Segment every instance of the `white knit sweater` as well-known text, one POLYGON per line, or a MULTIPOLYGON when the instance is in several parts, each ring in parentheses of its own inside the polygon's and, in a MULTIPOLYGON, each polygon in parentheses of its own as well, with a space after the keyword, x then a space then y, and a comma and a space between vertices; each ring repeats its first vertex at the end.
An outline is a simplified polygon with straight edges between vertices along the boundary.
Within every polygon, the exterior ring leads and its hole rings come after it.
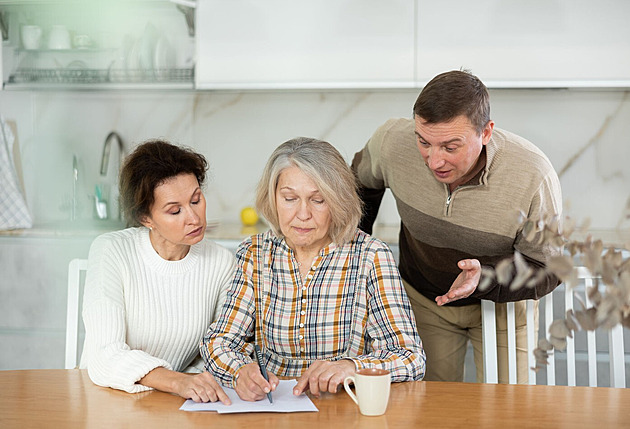
POLYGON ((95 239, 90 249, 83 304, 83 317, 86 333, 80 367, 88 369, 89 376, 95 384, 134 393, 151 389, 136 382, 157 367, 192 373, 201 361, 195 361, 199 353, 199 344, 209 325, 220 313, 235 268, 235 256, 229 251, 206 238, 191 247, 186 257, 178 261, 168 261, 161 258, 151 246, 148 229, 141 227, 103 234, 95 239))

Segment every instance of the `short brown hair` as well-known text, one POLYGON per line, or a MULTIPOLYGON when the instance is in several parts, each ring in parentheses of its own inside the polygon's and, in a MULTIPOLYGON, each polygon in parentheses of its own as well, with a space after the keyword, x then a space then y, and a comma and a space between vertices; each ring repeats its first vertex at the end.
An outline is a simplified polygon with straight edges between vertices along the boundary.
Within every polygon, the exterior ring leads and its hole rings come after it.
POLYGON ((181 174, 191 173, 196 177, 200 187, 204 184, 208 165, 204 156, 188 148, 177 146, 162 140, 149 140, 137 146, 137 147, 125 160, 121 169, 119 181, 120 201, 122 212, 129 226, 140 226, 145 218, 150 215, 150 211, 154 201, 154 189, 168 179, 181 174))
POLYGON ((271 155, 266 165, 258 185, 256 195, 256 208, 270 224, 272 230, 277 236, 282 237, 278 217, 276 202, 276 190, 281 173, 286 169, 295 166, 314 181, 330 210, 331 220, 329 235, 334 242, 340 244, 352 241, 362 213, 362 204, 357 192, 357 185, 355 177, 350 168, 340 153, 328 142, 306 137, 299 137, 281 144, 271 155))
POLYGON ((466 70, 454 70, 437 75, 423 88, 414 105, 413 114, 430 124, 447 122, 461 115, 465 115, 479 134, 480 134, 490 120, 490 107, 488 90, 481 80, 466 70))

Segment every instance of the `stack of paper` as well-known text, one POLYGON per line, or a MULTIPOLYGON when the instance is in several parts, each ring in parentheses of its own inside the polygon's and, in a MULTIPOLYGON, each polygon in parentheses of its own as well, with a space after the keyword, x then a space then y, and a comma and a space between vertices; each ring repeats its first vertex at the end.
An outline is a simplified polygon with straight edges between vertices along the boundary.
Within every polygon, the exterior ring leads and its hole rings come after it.
POLYGON ((228 388, 223 388, 225 392, 232 402, 228 407, 220 402, 208 403, 198 403, 187 399, 179 409, 185 411, 215 411, 219 413, 269 412, 315 412, 319 411, 315 406, 307 395, 293 396, 293 389, 298 382, 295 380, 281 380, 273 394, 273 403, 270 403, 266 397, 262 400, 255 402, 249 402, 241 400, 234 389, 228 388))

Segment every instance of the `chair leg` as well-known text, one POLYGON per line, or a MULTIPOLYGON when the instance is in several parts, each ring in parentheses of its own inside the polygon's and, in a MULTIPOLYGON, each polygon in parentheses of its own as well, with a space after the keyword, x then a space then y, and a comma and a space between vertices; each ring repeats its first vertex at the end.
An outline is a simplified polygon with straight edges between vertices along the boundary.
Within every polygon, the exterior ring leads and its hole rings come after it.
POLYGON ((484 368, 484 378, 486 383, 491 383, 498 384, 497 346, 496 331, 495 305, 493 301, 481 300, 482 320, 483 362, 484 368))
POLYGON ((527 349, 528 371, 528 382, 531 386, 536 384, 536 373, 534 369, 536 365, 535 359, 533 351, 537 346, 537 340, 534 334, 536 330, 535 324, 534 305, 534 301, 530 300, 527 300, 526 307, 527 338, 527 349))
POLYGON ((610 386, 613 387, 626 388, 625 379, 625 362, 624 349, 623 328, 621 324, 618 324, 609 331, 609 343, 610 365, 610 386))
POLYGON ((517 384, 517 378, 516 343, 516 334, 515 311, 515 307, 513 302, 508 302, 506 306, 507 320, 507 333, 508 355, 508 380, 509 384, 517 384))

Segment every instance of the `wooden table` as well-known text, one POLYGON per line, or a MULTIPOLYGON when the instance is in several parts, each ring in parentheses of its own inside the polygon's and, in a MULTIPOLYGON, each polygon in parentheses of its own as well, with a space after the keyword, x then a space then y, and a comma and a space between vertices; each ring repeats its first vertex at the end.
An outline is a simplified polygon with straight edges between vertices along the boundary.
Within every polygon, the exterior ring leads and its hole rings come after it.
POLYGON ((85 370, 26 370, 22 371, 0 371, 0 428, 123 428, 170 428, 181 429, 190 427, 217 428, 327 428, 400 428, 421 427, 425 428, 520 427, 564 427, 573 429, 588 427, 630 427, 630 389, 547 386, 528 386, 433 382, 396 383, 392 385, 390 401, 386 414, 378 417, 363 417, 344 391, 334 395, 328 394, 312 400, 320 411, 316 413, 259 413, 220 415, 213 412, 186 412, 178 410, 184 400, 176 396, 156 391, 132 394, 93 385, 85 370))

